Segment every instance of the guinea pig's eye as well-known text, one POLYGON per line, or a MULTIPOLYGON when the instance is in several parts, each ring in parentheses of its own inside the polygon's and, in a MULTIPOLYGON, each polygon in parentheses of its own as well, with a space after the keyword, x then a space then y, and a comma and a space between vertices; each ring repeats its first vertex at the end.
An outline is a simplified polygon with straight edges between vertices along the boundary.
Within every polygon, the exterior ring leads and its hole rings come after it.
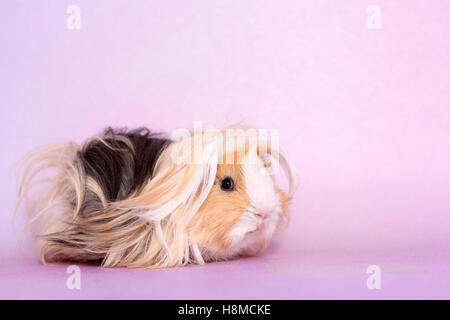
POLYGON ((231 177, 225 177, 225 178, 221 180, 220 185, 222 190, 227 191, 233 191, 235 186, 234 181, 231 177))

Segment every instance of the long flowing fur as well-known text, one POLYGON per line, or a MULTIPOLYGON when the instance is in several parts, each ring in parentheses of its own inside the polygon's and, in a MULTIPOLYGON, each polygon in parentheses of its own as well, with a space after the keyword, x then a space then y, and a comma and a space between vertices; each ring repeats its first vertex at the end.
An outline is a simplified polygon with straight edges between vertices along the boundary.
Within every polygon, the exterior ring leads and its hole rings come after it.
MULTIPOLYGON (((81 146, 72 142, 43 148, 28 156, 19 188, 19 205, 27 202, 27 210, 35 213, 29 218, 35 227, 38 255, 43 263, 63 260, 68 261, 97 262, 106 267, 127 267, 160 268, 184 265, 188 263, 203 263, 202 250, 190 237, 187 229, 190 220, 200 207, 212 188, 216 174, 220 149, 214 141, 202 141, 203 161, 197 164, 174 162, 172 156, 181 150, 190 148, 193 136, 176 142, 154 134, 145 129, 131 131, 107 129, 102 134, 81 146)), ((277 150, 268 150, 273 154, 280 155, 281 164, 289 175, 291 195, 297 183, 293 169, 282 153, 277 150)))

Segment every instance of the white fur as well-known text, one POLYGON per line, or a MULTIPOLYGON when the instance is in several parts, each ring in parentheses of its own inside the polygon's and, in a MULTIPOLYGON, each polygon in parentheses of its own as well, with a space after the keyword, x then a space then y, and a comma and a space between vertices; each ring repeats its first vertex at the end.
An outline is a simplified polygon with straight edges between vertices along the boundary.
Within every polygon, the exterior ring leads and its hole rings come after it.
POLYGON ((263 160, 259 157, 255 157, 252 153, 257 151, 251 150, 244 160, 243 167, 245 179, 245 187, 250 200, 249 206, 237 223, 234 227, 231 233, 232 245, 227 255, 233 255, 244 252, 251 254, 255 253, 263 247, 270 240, 274 233, 279 219, 279 216, 282 211, 279 197, 275 190, 274 180, 273 175, 268 174, 268 169, 265 168, 263 160), (261 212, 267 216, 263 219, 256 215, 261 212))

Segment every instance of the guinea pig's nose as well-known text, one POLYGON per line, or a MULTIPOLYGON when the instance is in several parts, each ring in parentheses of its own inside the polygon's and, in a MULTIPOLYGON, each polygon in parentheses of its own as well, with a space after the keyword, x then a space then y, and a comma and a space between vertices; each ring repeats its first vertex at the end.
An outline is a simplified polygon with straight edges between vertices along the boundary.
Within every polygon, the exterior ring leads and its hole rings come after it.
POLYGON ((267 214, 263 212, 258 212, 254 214, 256 215, 254 216, 260 217, 258 218, 265 219, 267 216, 267 214))

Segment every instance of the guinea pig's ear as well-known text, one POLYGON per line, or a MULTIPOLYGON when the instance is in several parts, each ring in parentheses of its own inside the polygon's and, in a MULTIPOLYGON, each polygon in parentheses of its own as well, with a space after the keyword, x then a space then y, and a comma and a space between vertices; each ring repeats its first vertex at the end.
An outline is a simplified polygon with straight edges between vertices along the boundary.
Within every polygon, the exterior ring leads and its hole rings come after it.
POLYGON ((191 157, 186 158, 181 162, 172 157, 183 148, 191 148, 189 138, 172 143, 161 155, 155 167, 154 175, 143 189, 141 193, 123 201, 115 202, 116 207, 125 210, 133 210, 137 216, 152 223, 158 240, 167 253, 162 256, 166 262, 162 265, 177 265, 181 261, 188 261, 191 252, 197 263, 204 263, 197 245, 190 239, 186 231, 189 221, 206 199, 214 183, 217 170, 218 150, 215 141, 204 142, 201 151, 203 160, 199 163, 190 163, 191 157))

